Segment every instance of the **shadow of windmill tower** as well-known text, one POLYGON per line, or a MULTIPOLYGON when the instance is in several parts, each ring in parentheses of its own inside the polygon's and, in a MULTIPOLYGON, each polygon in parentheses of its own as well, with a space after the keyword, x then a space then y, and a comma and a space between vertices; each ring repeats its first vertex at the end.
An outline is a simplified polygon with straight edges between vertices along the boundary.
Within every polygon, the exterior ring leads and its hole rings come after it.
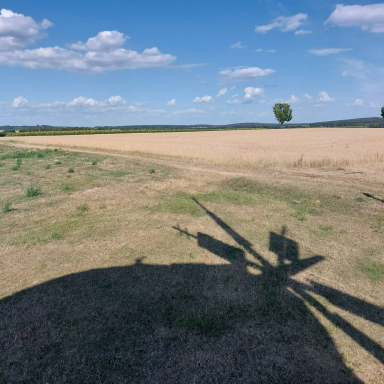
POLYGON ((196 239, 198 246, 229 262, 223 265, 209 265, 202 263, 159 265, 145 264, 140 258, 132 265, 91 270, 60 277, 17 293, 0 301, 0 383, 7 383, 171 383, 221 383, 363 383, 348 367, 327 331, 307 307, 308 303, 375 357, 380 364, 384 363, 383 347, 338 315, 330 312, 313 294, 319 295, 334 305, 384 327, 384 309, 315 282, 304 284, 295 280, 294 276, 324 260, 321 255, 300 260, 299 245, 287 236, 285 227, 280 233, 270 233, 270 250, 276 254, 277 264, 272 264, 253 249, 253 245, 215 214, 196 200, 196 202, 222 230, 226 232, 239 246, 234 247, 204 233, 191 234, 179 228, 174 228, 196 239))

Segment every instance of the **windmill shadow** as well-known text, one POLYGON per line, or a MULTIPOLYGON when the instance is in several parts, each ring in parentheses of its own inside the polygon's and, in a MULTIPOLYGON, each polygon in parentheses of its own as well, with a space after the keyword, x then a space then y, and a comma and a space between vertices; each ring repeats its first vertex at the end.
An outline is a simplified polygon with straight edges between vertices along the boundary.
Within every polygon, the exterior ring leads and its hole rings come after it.
POLYGON ((325 260, 321 255, 301 260, 299 244, 288 237, 285 227, 280 233, 270 233, 270 250, 276 254, 278 263, 272 264, 256 251, 252 244, 216 215, 196 200, 197 204, 236 242, 237 246, 230 245, 204 233, 191 234, 186 230, 174 227, 195 240, 200 247, 227 261, 224 265, 209 265, 201 263, 162 265, 147 265, 140 258, 132 265, 86 271, 61 277, 22 291, 0 301, 0 383, 74 383, 260 383, 362 383, 346 366, 331 337, 304 303, 308 303, 383 363, 383 349, 376 343, 339 316, 328 311, 312 294, 320 295, 334 305, 379 324, 384 325, 384 312, 381 308, 317 283, 305 284, 294 281, 293 276, 325 260))
POLYGON ((374 196, 368 193, 363 193, 363 195, 374 200, 378 201, 382 203, 384 203, 384 199, 381 199, 374 196))

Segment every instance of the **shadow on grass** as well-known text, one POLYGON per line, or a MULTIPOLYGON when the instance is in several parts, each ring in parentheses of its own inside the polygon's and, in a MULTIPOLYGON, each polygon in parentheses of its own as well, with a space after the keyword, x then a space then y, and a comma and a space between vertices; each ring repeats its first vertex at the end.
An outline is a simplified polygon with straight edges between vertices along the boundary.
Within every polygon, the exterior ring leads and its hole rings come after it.
POLYGON ((374 196, 368 193, 364 193, 362 194, 369 198, 371 198, 377 201, 384 203, 384 199, 381 199, 374 196))
POLYGON ((133 266, 93 270, 62 277, 18 293, 0 301, 0 382, 99 383, 362 383, 347 367, 331 337, 306 306, 306 301, 383 363, 384 359, 383 348, 336 314, 329 312, 312 294, 320 295, 331 303, 375 323, 384 325, 384 309, 317 283, 303 284, 291 279, 294 275, 322 261, 322 255, 300 260, 298 243, 286 237, 285 227, 280 234, 270 233, 270 248, 278 257, 278 266, 272 265, 254 250, 252 244, 196 200, 196 204, 240 246, 234 247, 203 233, 195 235, 184 232, 196 240, 199 246, 228 261, 226 265, 186 264, 174 264, 169 266, 147 265, 138 259, 133 266))

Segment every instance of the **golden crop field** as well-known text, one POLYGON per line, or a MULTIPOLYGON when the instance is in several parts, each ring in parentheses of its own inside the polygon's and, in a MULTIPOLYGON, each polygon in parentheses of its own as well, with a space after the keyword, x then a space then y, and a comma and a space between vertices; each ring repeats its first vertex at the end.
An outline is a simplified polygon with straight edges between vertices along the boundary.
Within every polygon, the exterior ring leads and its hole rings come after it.
POLYGON ((326 167, 343 167, 353 165, 372 165, 384 163, 384 129, 350 128, 314 128, 312 129, 297 129, 205 132, 125 134, 109 135, 91 135, 32 137, 11 138, 12 140, 26 143, 68 148, 74 148, 118 152, 122 153, 174 159, 245 168, 273 167, 278 166, 309 166, 317 168, 326 167))

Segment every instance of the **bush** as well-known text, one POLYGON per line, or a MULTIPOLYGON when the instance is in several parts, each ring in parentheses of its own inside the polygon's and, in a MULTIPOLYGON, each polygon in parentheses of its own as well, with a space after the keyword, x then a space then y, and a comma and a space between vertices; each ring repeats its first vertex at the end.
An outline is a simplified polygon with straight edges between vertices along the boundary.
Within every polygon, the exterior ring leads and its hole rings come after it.
POLYGON ((6 133, 4 132, 0 132, 0 137, 5 137, 6 135, 6 133))
POLYGON ((68 171, 68 173, 74 173, 75 172, 73 168, 69 168, 68 171))
POLYGON ((97 161, 93 161, 92 164, 92 165, 96 165, 97 163, 97 161))
POLYGON ((61 165, 61 161, 55 161, 55 163, 53 164, 57 165, 61 165))
POLYGON ((38 196, 42 194, 42 190, 41 187, 39 187, 31 186, 27 188, 26 197, 30 198, 38 196))

